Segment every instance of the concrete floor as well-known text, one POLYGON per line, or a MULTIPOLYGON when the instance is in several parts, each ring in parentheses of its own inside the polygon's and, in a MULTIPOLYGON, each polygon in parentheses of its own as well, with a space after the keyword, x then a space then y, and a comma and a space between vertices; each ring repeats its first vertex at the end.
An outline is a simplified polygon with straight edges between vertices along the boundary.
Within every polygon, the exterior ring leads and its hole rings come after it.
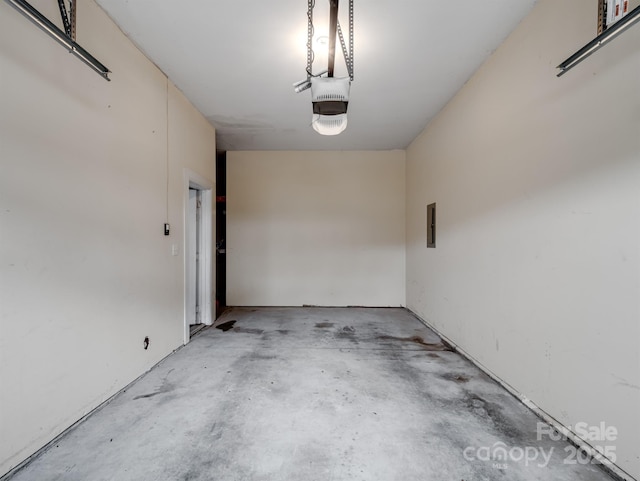
POLYGON ((571 448, 567 443, 537 438, 537 418, 503 389, 458 354, 447 350, 438 337, 404 309, 239 308, 230 310, 216 323, 236 321, 230 330, 208 328, 68 434, 10 479, 14 481, 185 480, 293 480, 297 481, 360 480, 436 480, 440 481, 529 480, 603 481, 612 479, 596 466, 564 463, 571 448), (491 458, 506 448, 507 460, 491 458))

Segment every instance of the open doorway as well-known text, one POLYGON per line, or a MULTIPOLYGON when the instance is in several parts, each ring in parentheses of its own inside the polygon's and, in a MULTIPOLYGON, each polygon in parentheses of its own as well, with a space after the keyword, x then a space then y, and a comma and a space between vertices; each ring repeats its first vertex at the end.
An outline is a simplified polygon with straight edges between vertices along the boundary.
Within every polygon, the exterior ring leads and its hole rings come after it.
POLYGON ((192 335, 212 323, 212 299, 214 295, 212 284, 213 260, 213 183, 191 171, 185 169, 184 182, 184 311, 184 344, 188 343, 192 335))
POLYGON ((226 308, 226 151, 218 151, 216 163, 216 260, 215 264, 216 272, 216 307, 215 317, 217 318, 223 313, 226 308))

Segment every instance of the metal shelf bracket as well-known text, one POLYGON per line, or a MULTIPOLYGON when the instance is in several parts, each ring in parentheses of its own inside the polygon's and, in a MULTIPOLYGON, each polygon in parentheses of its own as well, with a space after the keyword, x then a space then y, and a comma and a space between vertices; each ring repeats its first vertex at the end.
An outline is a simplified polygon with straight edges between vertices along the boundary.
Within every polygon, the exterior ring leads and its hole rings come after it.
POLYGON ((575 53, 556 67, 561 71, 557 74, 557 78, 563 75, 572 68, 587 58, 621 33, 640 20, 640 6, 634 9, 626 16, 611 26, 575 53))
POLYGON ((83 48, 75 42, 75 34, 76 12, 75 4, 76 0, 71 0, 70 9, 70 19, 63 0, 58 0, 63 23, 65 30, 64 32, 25 0, 5 0, 5 2, 12 6, 27 18, 83 62, 89 66, 106 80, 110 81, 108 75, 111 71, 83 48))

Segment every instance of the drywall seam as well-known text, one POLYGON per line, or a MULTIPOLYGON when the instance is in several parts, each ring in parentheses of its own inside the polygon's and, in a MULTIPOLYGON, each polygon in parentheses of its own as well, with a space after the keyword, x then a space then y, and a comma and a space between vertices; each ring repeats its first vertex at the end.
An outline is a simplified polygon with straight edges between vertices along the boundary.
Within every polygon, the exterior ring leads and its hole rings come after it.
POLYGON ((412 314, 424 325, 433 331, 456 351, 490 377, 532 412, 539 418, 551 426, 571 443, 584 452, 599 463, 599 467, 619 481, 639 481, 603 455, 591 445, 577 435, 568 427, 561 423, 552 416, 536 405, 535 403, 499 377, 463 349, 449 338, 441 333, 433 324, 424 319, 408 308, 405 308, 412 314))

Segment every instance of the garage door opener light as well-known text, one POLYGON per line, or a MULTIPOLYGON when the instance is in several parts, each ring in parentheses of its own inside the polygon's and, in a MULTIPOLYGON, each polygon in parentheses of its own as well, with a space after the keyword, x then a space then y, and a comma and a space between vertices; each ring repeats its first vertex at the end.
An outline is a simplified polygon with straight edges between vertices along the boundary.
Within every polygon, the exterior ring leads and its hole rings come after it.
POLYGON ((328 68, 318 74, 313 74, 313 67, 314 53, 312 44, 314 28, 313 21, 313 11, 315 4, 315 0, 308 0, 307 69, 306 67, 307 78, 293 84, 295 92, 299 93, 307 89, 311 89, 313 112, 311 125, 315 131, 322 135, 338 135, 347 128, 347 112, 351 82, 353 81, 353 46, 354 40, 353 17, 353 0, 349 0, 349 46, 347 47, 338 19, 339 0, 330 0, 329 27, 328 46, 329 44, 328 68), (336 39, 339 38, 348 74, 348 77, 334 77, 336 39))

